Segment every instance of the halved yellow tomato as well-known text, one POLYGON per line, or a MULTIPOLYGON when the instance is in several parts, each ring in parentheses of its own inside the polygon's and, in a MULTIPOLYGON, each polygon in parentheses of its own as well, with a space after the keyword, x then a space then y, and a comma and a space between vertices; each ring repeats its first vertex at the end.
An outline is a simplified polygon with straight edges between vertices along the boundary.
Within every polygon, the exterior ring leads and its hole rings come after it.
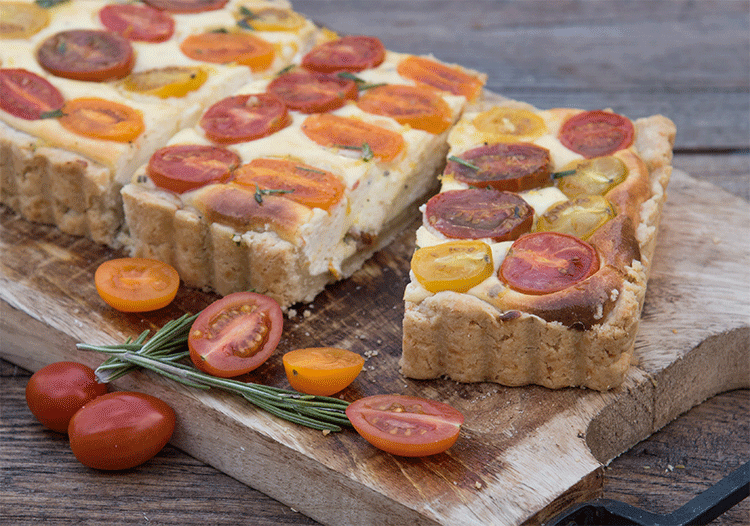
POLYGON ((411 261, 411 268, 418 282, 427 290, 434 293, 446 290, 451 290, 457 292, 465 292, 477 285, 492 275, 494 268, 491 247, 484 242, 472 240, 460 240, 421 248, 416 250, 411 261))
POLYGON ((172 97, 182 97, 190 92, 198 89, 204 84, 208 77, 207 71, 198 67, 184 67, 172 66, 144 71, 131 74, 122 81, 123 87, 129 91, 156 96, 164 99, 172 97))
POLYGON ((597 229, 616 215, 614 208, 608 200, 602 196, 596 195, 589 195, 562 202, 552 207, 539 217, 536 226, 536 231, 553 231, 572 235, 584 240, 588 239, 597 229))
POLYGON ((294 350, 285 354, 282 359, 288 380, 293 389, 306 394, 324 396, 330 396, 342 390, 352 383, 364 366, 364 359, 361 355, 345 349, 329 347, 317 347, 294 350))
POLYGON ((238 23, 239 26, 258 31, 293 31, 298 29, 305 24, 305 19, 299 14, 289 9, 270 7, 255 8, 251 9, 243 6, 240 10, 241 19, 238 23))
POLYGON ((50 20, 49 15, 46 10, 33 3, 19 2, 2 2, 0 5, 0 39, 25 39, 35 34, 48 25, 50 20))
POLYGON ((546 133, 547 127, 543 119, 536 114, 528 110, 517 108, 497 107, 479 114, 473 120, 474 127, 481 132, 491 134, 495 140, 505 142, 527 142, 535 139, 546 133))
POLYGON ((613 156, 605 156, 581 161, 573 161, 562 168, 555 176, 557 186, 568 198, 574 198, 583 195, 603 195, 626 179, 628 171, 623 161, 613 156))

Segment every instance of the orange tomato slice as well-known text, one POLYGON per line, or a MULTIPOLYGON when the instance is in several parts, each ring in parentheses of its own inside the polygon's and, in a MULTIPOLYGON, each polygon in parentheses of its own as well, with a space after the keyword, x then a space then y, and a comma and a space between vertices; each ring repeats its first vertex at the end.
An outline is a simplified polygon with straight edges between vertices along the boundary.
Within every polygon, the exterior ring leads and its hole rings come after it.
POLYGON ((494 268, 491 247, 484 242, 472 240, 461 240, 448 242, 437 245, 420 248, 414 252, 411 263, 411 268, 418 282, 427 290, 434 293, 447 290, 458 292, 465 292, 479 284, 492 275, 494 268))
POLYGON ((179 287, 180 279, 178 273, 171 265, 155 260, 143 258, 121 258, 104 262, 96 270, 94 279, 97 290, 102 299, 109 305, 117 310, 124 312, 146 312, 156 310, 164 307, 171 303, 175 296, 179 287))
POLYGON ((300 349, 286 353, 282 359, 288 380, 293 389, 306 394, 322 396, 330 396, 342 390, 351 384, 363 368, 364 358, 358 354, 344 349, 327 347, 300 349))
POLYGON ((440 134, 449 128, 452 123, 452 112, 447 103, 434 91, 423 87, 400 85, 385 85, 369 89, 360 98, 357 104, 359 108, 366 112, 390 117, 402 124, 434 134, 440 134))
POLYGON ((59 118, 60 124, 71 132, 88 137, 119 142, 129 142, 137 138, 145 129, 142 113, 129 106, 94 97, 74 99, 65 103, 62 110, 63 116, 59 118))
POLYGON ((235 63, 248 66, 252 71, 262 71, 268 69, 273 61, 275 54, 273 45, 266 41, 253 35, 244 33, 203 33, 189 36, 180 44, 181 51, 188 57, 198 61, 214 63, 235 63))
POLYGON ((404 149, 405 143, 401 135, 381 127, 358 120, 329 114, 317 114, 306 118, 302 125, 302 131, 309 138, 324 147, 338 148, 344 150, 361 150, 363 159, 368 160, 367 151, 371 151, 373 156, 387 162, 392 160, 404 149))
POLYGON ((458 68, 445 65, 436 61, 422 57, 411 56, 398 63, 397 72, 403 77, 431 86, 440 90, 463 96, 470 100, 475 100, 481 92, 483 84, 481 79, 458 68))

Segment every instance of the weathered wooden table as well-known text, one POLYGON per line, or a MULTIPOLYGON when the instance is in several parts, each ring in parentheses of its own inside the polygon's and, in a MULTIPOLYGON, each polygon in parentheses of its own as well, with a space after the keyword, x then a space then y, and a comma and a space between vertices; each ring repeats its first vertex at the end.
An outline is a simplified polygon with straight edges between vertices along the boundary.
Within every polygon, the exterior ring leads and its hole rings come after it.
MULTIPOLYGON (((745 246, 750 242, 750 127, 750 3, 746 0, 649 2, 645 0, 509 1, 356 0, 346 1, 298 0, 297 9, 322 24, 344 33, 365 33, 379 36, 389 49, 420 54, 432 53, 441 59, 487 72, 489 90, 543 107, 574 106, 590 109, 607 107, 634 118, 661 112, 675 121, 678 130, 674 164, 680 173, 678 193, 697 189, 715 203, 717 214, 726 206, 741 211, 745 246)), ((27 411, 23 392, 29 373, 3 360, 0 365, 0 523, 24 525, 45 521, 51 524, 316 524, 311 519, 170 446, 154 460, 134 470, 114 475, 92 471, 75 461, 63 436, 44 430, 27 411)), ((631 449, 602 470, 604 495, 662 513, 671 511, 750 458, 750 392, 737 390, 711 398, 631 449)), ((0 303, 0 356, 11 358, 18 338, 37 329, 35 325, 11 327, 9 320, 26 320, 4 303, 0 303)), ((354 281, 366 287, 368 272, 401 256, 407 243, 384 253, 354 281)), ((747 500, 717 520, 716 524, 747 524, 750 504, 747 500)), ((310 493, 330 495, 309 477, 303 479, 310 493)), ((750 283, 742 276, 734 286, 750 295, 750 283)), ((745 373, 750 375, 750 359, 744 359, 745 373)), ((750 318, 750 307, 746 301, 744 316, 750 318)), ((745 331, 745 357, 750 347, 745 331)))

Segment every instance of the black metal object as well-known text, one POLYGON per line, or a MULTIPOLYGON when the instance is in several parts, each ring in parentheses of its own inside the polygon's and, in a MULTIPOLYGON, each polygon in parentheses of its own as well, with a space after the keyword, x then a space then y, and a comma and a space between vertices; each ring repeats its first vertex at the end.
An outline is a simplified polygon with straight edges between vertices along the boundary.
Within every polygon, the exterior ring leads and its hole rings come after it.
POLYGON ((616 526, 687 526, 707 524, 750 495, 750 462, 747 462, 716 484, 673 512, 665 515, 655 514, 621 502, 609 499, 599 499, 578 505, 560 514, 543 526, 609 525, 616 526))

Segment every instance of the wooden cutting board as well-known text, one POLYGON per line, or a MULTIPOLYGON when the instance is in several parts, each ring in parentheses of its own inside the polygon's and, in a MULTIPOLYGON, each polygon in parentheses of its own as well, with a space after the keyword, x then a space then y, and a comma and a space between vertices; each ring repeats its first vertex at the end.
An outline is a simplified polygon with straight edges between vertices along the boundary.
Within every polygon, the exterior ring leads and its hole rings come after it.
MULTIPOLYGON (((334 525, 511 525, 541 522, 570 504, 598 495, 602 466, 691 407, 718 392, 750 386, 750 207, 748 203, 683 173, 674 172, 635 352, 639 363, 631 368, 624 386, 606 394, 582 389, 549 390, 539 387, 508 388, 487 383, 464 385, 449 381, 412 381, 399 376, 397 364, 400 352, 402 301, 417 222, 348 280, 330 287, 310 305, 301 305, 285 323, 284 337, 274 357, 251 375, 250 380, 288 388, 279 356, 293 348, 324 345, 345 347, 369 357, 360 378, 342 394, 350 400, 371 394, 397 392, 446 401, 464 413, 467 419, 458 443, 447 453, 424 459, 402 459, 377 451, 351 431, 325 435, 277 419, 228 394, 193 390, 141 371, 117 381, 116 389, 133 389, 157 395, 173 406, 179 416, 173 444, 199 459, 323 523, 334 525)), ((0 207, 0 356, 32 371, 60 359, 74 359, 96 367, 104 357, 74 349, 77 342, 104 344, 119 342, 146 329, 155 329, 186 311, 196 312, 217 297, 192 290, 181 290, 174 304, 156 313, 127 315, 108 309, 94 291, 93 272, 103 260, 122 255, 84 240, 63 235, 51 227, 29 224, 0 207)))

